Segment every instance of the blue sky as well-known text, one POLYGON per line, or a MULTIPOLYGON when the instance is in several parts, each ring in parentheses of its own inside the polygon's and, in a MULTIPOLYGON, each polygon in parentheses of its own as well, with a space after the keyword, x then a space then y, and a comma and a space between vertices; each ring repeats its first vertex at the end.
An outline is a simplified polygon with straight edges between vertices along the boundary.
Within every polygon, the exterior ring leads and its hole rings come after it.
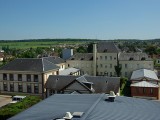
POLYGON ((47 38, 76 38, 99 39, 106 39, 104 40, 113 39, 149 39, 160 38, 160 0, 0 0, 0 40, 11 40, 47 38))

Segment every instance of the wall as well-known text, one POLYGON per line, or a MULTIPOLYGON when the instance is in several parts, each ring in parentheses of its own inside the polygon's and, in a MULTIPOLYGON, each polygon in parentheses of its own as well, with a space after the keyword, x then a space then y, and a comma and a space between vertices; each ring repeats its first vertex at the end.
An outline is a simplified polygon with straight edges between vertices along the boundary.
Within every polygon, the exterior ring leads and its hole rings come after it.
POLYGON ((159 88, 153 88, 145 87, 145 94, 143 91, 143 87, 131 87, 131 96, 135 97, 133 96, 137 97, 135 96, 148 97, 153 97, 157 99, 159 99, 159 88), (151 91, 150 93, 151 89, 153 89, 153 93, 151 95, 151 91), (138 89, 138 90, 137 91, 137 89, 138 89))

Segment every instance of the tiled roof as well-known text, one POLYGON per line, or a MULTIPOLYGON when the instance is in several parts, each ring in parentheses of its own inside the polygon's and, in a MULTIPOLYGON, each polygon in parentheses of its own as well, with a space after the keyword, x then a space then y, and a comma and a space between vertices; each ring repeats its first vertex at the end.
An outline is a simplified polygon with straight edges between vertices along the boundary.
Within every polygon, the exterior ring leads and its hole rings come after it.
POLYGON ((119 50, 116 45, 112 42, 98 42, 97 47, 97 52, 100 53, 108 52, 109 53, 118 53, 119 51, 119 50))
POLYGON ((145 53, 120 53, 119 58, 120 62, 121 60, 128 61, 133 61, 131 60, 136 61, 137 60, 138 61, 151 60, 153 59, 149 58, 147 54, 145 53))
POLYGON ((77 53, 75 54, 68 59, 69 60, 77 60, 88 61, 92 61, 93 59, 93 54, 91 53, 77 53))
MULTIPOLYGON (((87 82, 89 82, 93 83, 93 88, 95 91, 95 93, 109 93, 111 90, 115 92, 116 93, 118 93, 120 84, 120 81, 118 77, 112 77, 96 76, 89 76, 85 75, 87 76, 83 76, 87 82)), ((58 91, 62 89, 67 85, 78 78, 80 78, 80 76, 68 76, 70 75, 65 76, 61 75, 62 76, 58 75, 50 75, 46 83, 45 87, 51 89, 56 90, 58 91)), ((78 80, 79 82, 79 79, 78 80)))
POLYGON ((1 67, 0 70, 15 71, 27 71, 42 72, 47 71, 55 69, 58 69, 59 67, 47 60, 42 58, 19 58, 17 59, 16 59, 1 67))
POLYGON ((144 78, 146 78, 150 80, 154 80, 159 81, 159 80, 155 72, 151 70, 144 69, 140 69, 140 70, 133 71, 132 75, 131 76, 131 80, 140 80, 144 78))
POLYGON ((74 68, 67 68, 67 69, 60 71, 59 70, 59 75, 72 75, 70 74, 75 73, 79 71, 80 71, 80 69, 74 68))
POLYGON ((119 96, 116 97, 114 102, 111 102, 107 100, 104 100, 108 97, 104 94, 57 94, 51 96, 26 110, 9 119, 10 120, 32 120, 30 119, 37 120, 56 120, 56 118, 62 118, 64 117, 66 112, 71 112, 72 115, 74 111, 75 112, 84 112, 84 113, 81 118, 72 118, 72 120, 159 120, 160 116, 159 112, 160 110, 160 102, 158 101, 154 101, 136 98, 129 97, 119 96))
POLYGON ((55 56, 51 57, 43 57, 43 59, 45 59, 55 64, 65 63, 65 59, 64 61, 62 58, 55 56))
POLYGON ((132 83, 131 86, 136 87, 153 87, 157 88, 160 87, 156 84, 151 83, 146 81, 140 81, 142 82, 132 83))

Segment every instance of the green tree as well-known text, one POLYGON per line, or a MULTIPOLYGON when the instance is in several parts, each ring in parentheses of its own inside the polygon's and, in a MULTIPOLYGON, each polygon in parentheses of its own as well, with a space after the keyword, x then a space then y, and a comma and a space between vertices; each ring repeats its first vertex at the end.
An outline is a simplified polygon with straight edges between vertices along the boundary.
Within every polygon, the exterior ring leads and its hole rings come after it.
POLYGON ((77 48, 77 52, 80 53, 86 53, 87 51, 83 46, 79 46, 81 47, 77 48))
POLYGON ((121 68, 122 70, 121 64, 120 66, 119 61, 117 61, 117 66, 115 66, 115 70, 118 77, 120 77, 121 73, 121 68))

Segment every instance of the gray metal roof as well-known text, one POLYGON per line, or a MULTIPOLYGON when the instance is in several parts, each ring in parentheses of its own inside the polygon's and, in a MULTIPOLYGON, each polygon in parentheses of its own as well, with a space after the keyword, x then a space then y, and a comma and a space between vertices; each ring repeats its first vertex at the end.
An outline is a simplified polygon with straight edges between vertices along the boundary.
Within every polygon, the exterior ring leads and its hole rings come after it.
POLYGON ((136 61, 141 61, 148 60, 152 60, 151 57, 150 59, 146 53, 120 53, 119 58, 120 61, 124 61, 122 60, 127 61, 133 61, 131 60, 136 61))
POLYGON ((67 68, 67 69, 59 71, 59 75, 72 75, 70 74, 75 73, 79 71, 80 71, 80 69, 74 68, 67 68))
POLYGON ((154 80, 159 81, 159 80, 155 72, 151 70, 145 69, 141 69, 133 71, 132 75, 131 76, 131 80, 140 80, 144 78, 146 78, 150 80, 154 80))
POLYGON ((97 52, 100 53, 108 52, 109 53, 118 53, 119 51, 118 47, 112 42, 98 42, 97 47, 97 52))
POLYGON ((58 69, 59 67, 47 60, 42 58, 18 58, 1 67, 0 70, 15 71, 27 71, 42 72, 47 71, 55 69, 58 69))
POLYGON ((159 87, 159 85, 145 81, 140 81, 142 82, 132 83, 131 86, 136 87, 151 87, 154 88, 152 87, 157 88, 159 87))
POLYGON ((57 118, 62 118, 64 117, 66 112, 72 112, 70 113, 77 112, 84 112, 84 115, 80 118, 72 118, 72 120, 159 120, 160 118, 160 113, 159 115, 160 107, 160 102, 158 101, 154 101, 143 99, 127 97, 118 96, 115 98, 115 102, 109 102, 108 100, 104 100, 106 99, 106 95, 104 94, 57 94, 51 96, 28 109, 16 115, 9 119, 10 120, 53 120, 57 118))
POLYGON ((90 76, 86 75, 82 77, 81 76, 77 76, 65 75, 67 76, 61 75, 50 75, 45 85, 46 88, 56 90, 60 90, 62 89, 70 83, 77 79, 78 78, 79 83, 81 79, 82 82, 87 80, 89 82, 93 83, 93 86, 92 86, 95 91, 95 93, 109 93, 111 90, 115 92, 116 93, 118 93, 120 84, 120 78, 118 77, 113 77, 97 76, 90 76), (82 78, 85 78, 85 80, 83 79, 82 81, 82 78))
POLYGON ((77 53, 75 54, 68 59, 69 60, 75 60, 88 61, 92 61, 93 59, 93 53, 77 53))

